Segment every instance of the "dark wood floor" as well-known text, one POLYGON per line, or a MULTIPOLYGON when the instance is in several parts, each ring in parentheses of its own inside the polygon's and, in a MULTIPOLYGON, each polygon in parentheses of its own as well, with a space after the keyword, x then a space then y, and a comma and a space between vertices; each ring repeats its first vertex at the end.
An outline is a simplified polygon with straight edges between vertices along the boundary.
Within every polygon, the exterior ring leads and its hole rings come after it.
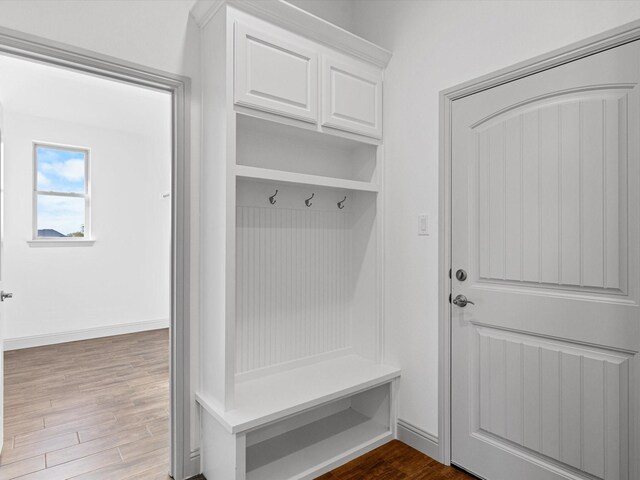
POLYGON ((403 443, 399 441, 394 440, 318 478, 317 480, 459 480, 475 480, 475 478, 453 467, 447 467, 403 443))
POLYGON ((5 352, 5 405, 4 444, 0 458, 0 480, 19 478, 23 480, 94 479, 125 480, 167 480, 169 453, 169 340, 168 330, 146 332, 5 352))

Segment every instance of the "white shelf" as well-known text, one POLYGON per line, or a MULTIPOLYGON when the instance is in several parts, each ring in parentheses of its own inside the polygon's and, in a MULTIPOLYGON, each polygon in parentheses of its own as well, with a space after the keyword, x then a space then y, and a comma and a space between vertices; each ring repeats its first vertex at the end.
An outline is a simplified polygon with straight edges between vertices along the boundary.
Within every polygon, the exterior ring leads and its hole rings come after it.
POLYGON ((313 478, 334 466, 357 456, 364 450, 370 449, 391 439, 391 432, 389 428, 379 424, 370 418, 351 409, 343 411, 249 447, 246 452, 247 464, 247 480, 275 480, 313 478))
POLYGON ((358 191, 379 192, 379 186, 373 183, 342 179, 338 178, 296 173, 292 172, 241 165, 236 165, 235 172, 237 178, 256 179, 280 182, 310 185, 333 188, 358 191))
POLYGON ((400 369, 386 365, 374 363, 357 355, 347 355, 251 380, 238 382, 235 387, 235 409, 224 412, 201 394, 197 393, 196 398, 202 407, 213 416, 231 433, 243 432, 340 398, 344 397, 390 381, 400 376, 400 369))

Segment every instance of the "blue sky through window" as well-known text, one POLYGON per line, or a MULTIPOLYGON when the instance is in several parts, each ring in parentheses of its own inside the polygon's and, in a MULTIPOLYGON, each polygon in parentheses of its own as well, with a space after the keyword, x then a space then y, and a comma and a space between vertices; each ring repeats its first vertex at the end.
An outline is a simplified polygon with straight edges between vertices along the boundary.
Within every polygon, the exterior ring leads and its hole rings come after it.
MULTIPOLYGON (((37 145, 36 150, 37 180, 37 191, 42 192, 75 193, 82 194, 86 193, 85 170, 86 152, 60 149, 37 145)), ((51 236, 52 230, 66 236, 83 232, 85 220, 85 199, 81 197, 47 195, 40 192, 37 199, 37 227, 40 236, 51 236)))
POLYGON ((85 153, 83 152, 50 148, 50 147, 39 146, 36 148, 37 164, 37 189, 40 191, 51 191, 69 193, 85 193, 85 153))

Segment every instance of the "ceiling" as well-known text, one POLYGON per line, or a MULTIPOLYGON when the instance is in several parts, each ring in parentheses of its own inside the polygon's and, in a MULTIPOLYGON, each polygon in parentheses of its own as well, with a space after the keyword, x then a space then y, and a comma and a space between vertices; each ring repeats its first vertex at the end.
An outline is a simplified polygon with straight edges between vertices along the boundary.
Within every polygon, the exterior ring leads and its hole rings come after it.
POLYGON ((171 95, 165 92, 160 92, 58 67, 51 66, 5 55, 0 55, 0 102, 6 111, 13 111, 25 114, 50 118, 102 128, 107 128, 139 134, 156 135, 160 132, 167 133, 170 125, 171 95))

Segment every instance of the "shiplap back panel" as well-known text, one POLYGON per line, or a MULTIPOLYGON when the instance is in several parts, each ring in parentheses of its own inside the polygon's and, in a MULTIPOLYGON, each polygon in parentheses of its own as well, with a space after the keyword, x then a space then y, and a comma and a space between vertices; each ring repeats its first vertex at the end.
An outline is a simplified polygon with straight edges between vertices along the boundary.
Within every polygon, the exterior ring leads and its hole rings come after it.
POLYGON ((609 353, 574 345, 481 327, 476 327, 478 400, 477 398, 478 426, 481 430, 602 479, 618 480, 627 478, 625 471, 628 459, 628 408, 629 356, 616 352, 609 353))
POLYGON ((239 206, 237 210, 236 292, 236 373, 246 373, 254 370, 346 348, 350 345, 350 301, 352 294, 351 267, 351 212, 268 207, 239 206))
POLYGON ((563 101, 546 101, 477 129, 476 138, 478 174, 479 244, 479 272, 482 279, 515 282, 533 282, 553 286, 598 289, 627 293, 626 253, 627 230, 626 219, 626 128, 627 96, 616 97, 605 91, 563 101))

